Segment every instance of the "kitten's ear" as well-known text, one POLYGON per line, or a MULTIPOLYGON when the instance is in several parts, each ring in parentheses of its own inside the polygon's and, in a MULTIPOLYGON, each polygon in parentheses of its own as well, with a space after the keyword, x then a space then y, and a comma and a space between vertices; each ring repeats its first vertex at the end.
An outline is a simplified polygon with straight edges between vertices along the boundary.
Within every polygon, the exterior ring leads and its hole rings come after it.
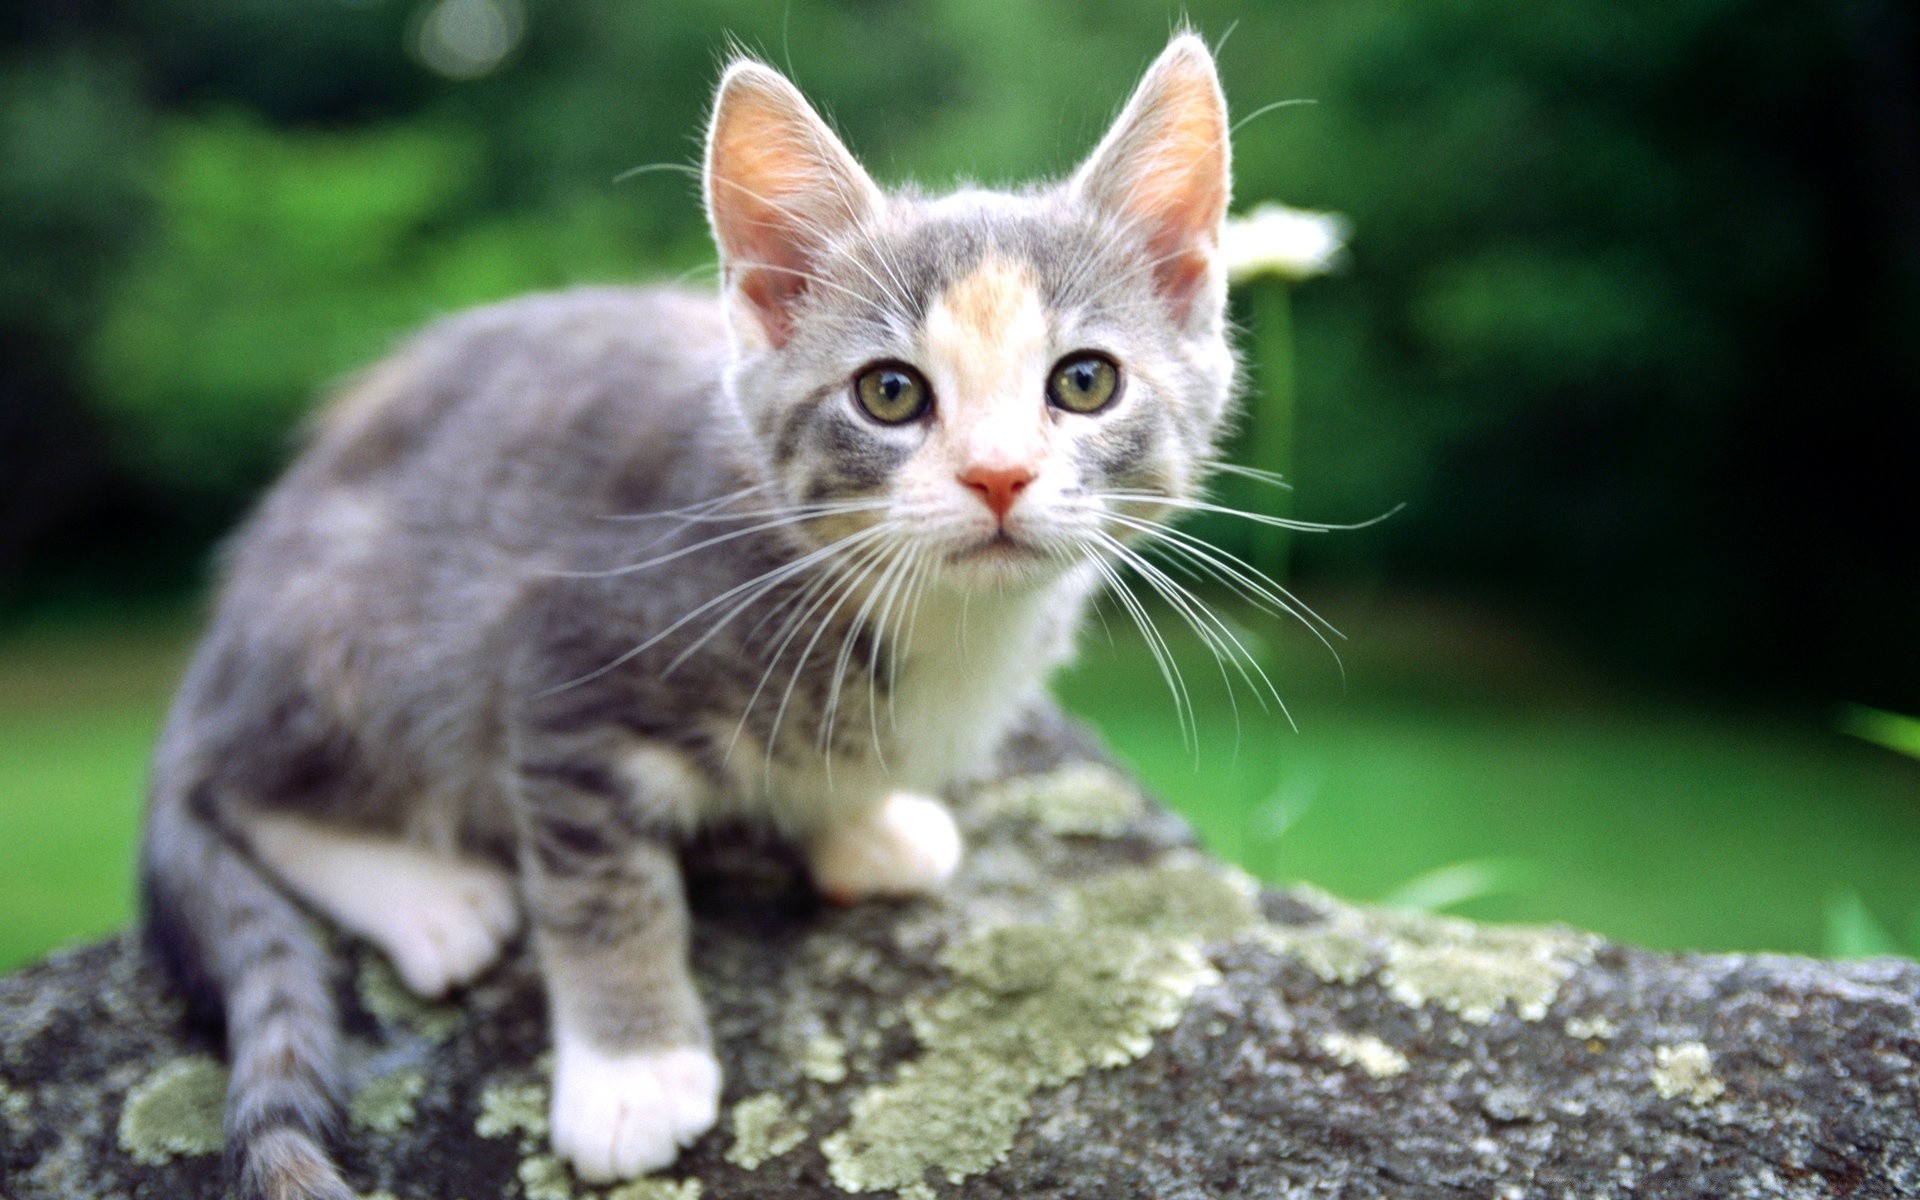
POLYGON ((1197 35, 1185 33, 1175 37, 1155 61, 1111 129, 1070 183, 1085 199, 1143 232, 1162 292, 1182 320, 1209 315, 1224 301, 1224 278, 1214 262, 1230 193, 1229 138, 1225 102, 1210 51, 1197 35))
POLYGON ((744 59, 728 67, 720 83, 706 146, 704 188, 710 222, 718 245, 723 277, 738 335, 777 349, 790 336, 795 306, 810 287, 820 252, 839 234, 870 216, 882 203, 878 188, 789 80, 765 65, 744 59))

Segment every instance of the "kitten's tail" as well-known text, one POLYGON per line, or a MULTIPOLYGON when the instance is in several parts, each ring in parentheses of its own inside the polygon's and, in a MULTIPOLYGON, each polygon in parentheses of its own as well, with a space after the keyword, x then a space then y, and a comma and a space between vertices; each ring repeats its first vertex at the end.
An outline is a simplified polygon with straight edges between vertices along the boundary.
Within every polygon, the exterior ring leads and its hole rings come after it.
POLYGON ((149 937, 199 1002, 224 1016, 232 1068, 225 1119, 227 1153, 240 1200, 355 1200, 325 1148, 341 1107, 336 1069, 337 1027, 326 953, 294 906, 214 822, 204 787, 168 788, 164 770, 157 773, 142 853, 142 883, 149 937))

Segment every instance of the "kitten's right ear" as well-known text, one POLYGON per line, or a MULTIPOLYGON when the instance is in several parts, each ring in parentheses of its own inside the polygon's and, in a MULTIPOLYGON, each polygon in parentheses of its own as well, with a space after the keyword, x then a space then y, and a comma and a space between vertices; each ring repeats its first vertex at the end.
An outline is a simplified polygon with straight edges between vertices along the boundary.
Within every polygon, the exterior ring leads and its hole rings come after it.
POLYGON ((879 189, 794 86, 776 70, 744 58, 731 64, 720 81, 706 147, 704 191, 736 334, 750 343, 777 349, 790 336, 795 308, 813 283, 819 256, 836 237, 868 218, 883 203, 879 189))

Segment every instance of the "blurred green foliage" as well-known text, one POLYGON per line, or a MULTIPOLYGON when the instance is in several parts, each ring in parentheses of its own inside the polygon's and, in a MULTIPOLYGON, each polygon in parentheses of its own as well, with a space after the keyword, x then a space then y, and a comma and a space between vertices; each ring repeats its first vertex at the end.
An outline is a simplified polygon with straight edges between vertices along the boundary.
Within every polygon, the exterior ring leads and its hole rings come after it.
MULTIPOLYGON (((1236 133, 1237 192, 1348 213, 1356 236, 1348 273, 1302 287, 1293 309, 1295 516, 1338 521, 1408 508, 1367 533, 1295 540, 1294 565, 1306 580, 1408 580, 1523 596, 1626 663, 1684 679, 1920 710, 1920 490, 1912 482, 1920 421, 1920 44, 1911 10, 1890 0, 1565 0, 1552 4, 1026 0, 975 6, 940 0, 721 0, 701 6, 631 0, 85 0, 13 8, 0 27, 0 613, 186 586, 210 543, 284 460, 298 417, 329 384, 435 313, 536 286, 681 274, 708 258, 695 187, 671 169, 613 182, 633 165, 690 163, 716 65, 735 42, 790 68, 884 181, 1007 180, 1065 171, 1095 139, 1142 64, 1183 14, 1215 40, 1236 111, 1291 97, 1317 101, 1257 117, 1236 133), (458 79, 428 40, 464 20, 470 35, 458 79)), ((1257 551, 1247 530, 1217 521, 1207 537, 1257 551)))
POLYGON ((285 454, 285 432, 306 413, 313 390, 377 355, 397 333, 436 314, 524 289, 616 275, 610 265, 631 257, 631 227, 613 196, 583 196, 540 215, 475 211, 479 146, 465 133, 399 125, 356 135, 274 131, 243 117, 176 123, 161 149, 158 227, 113 285, 89 353, 90 378, 100 402, 125 436, 128 459, 171 485, 223 494, 244 493, 272 471, 285 454))
POLYGON ((1830 896, 1826 912, 1826 924, 1822 952, 1828 956, 1840 958, 1859 958, 1892 955, 1920 956, 1920 912, 1916 912, 1911 935, 1903 942, 1875 917, 1857 891, 1843 888, 1830 896))

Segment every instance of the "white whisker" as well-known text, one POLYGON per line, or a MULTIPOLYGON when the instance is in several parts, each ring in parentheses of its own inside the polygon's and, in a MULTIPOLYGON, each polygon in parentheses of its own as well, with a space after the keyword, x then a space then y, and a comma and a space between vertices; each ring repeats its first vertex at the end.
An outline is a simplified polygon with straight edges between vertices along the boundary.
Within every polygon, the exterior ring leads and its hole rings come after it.
POLYGON ((767 489, 772 486, 768 481, 749 485, 726 494, 693 504, 674 509, 659 510, 637 513, 620 513, 600 514, 597 519, 611 521, 638 521, 678 517, 691 514, 706 514, 736 500, 767 489))
POLYGON ((549 576, 563 578, 610 578, 656 567, 734 540, 827 517, 880 509, 886 507, 887 501, 877 499, 857 502, 842 502, 831 505, 805 506, 781 513, 772 519, 716 535, 644 561, 615 568, 585 571, 550 571, 549 576))
MULTIPOLYGON (((870 640, 878 639, 879 631, 866 624, 880 598, 890 590, 891 582, 907 561, 896 544, 888 547, 891 556, 844 630, 832 670, 828 697, 816 736, 816 745, 823 750, 830 767, 833 747, 832 737, 838 714, 846 669, 850 661, 854 642, 861 629, 866 626, 870 640)), ((883 773, 888 769, 877 742, 875 748, 883 773)), ((869 703, 873 702, 871 676, 869 672, 869 703)))
POLYGON ((1312 533, 1343 532, 1364 529, 1388 520, 1406 507, 1403 503, 1364 521, 1349 523, 1315 523, 1242 510, 1211 502, 1150 492, 1115 491, 1090 493, 1102 500, 1132 503, 1152 503, 1183 510, 1205 512, 1233 516, 1262 524, 1297 532, 1312 533))
MULTIPOLYGON (((844 553, 865 540, 856 534, 846 537, 831 545, 832 554, 811 556, 806 564, 795 564, 795 570, 776 569, 758 577, 759 586, 753 588, 723 615, 714 621, 702 634, 676 655, 663 670, 663 674, 670 674, 734 619, 766 596, 768 592, 785 583, 805 566, 824 561, 824 566, 833 567, 831 559, 838 554, 844 553)), ((774 611, 778 611, 786 602, 774 605, 774 611)), ((760 626, 749 632, 748 641, 760 626)))
POLYGON ((1238 736, 1238 709, 1227 667, 1230 663, 1264 709, 1266 705, 1261 690, 1262 684, 1291 726, 1297 728, 1283 699, 1260 663, 1225 622, 1189 590, 1118 540, 1102 534, 1111 549, 1145 578, 1173 606, 1214 654, 1236 715, 1236 732, 1238 736), (1258 675, 1260 683, 1256 684, 1252 675, 1258 675))
MULTIPOLYGON (((767 768, 769 779, 771 770, 771 750, 801 674, 813 651, 845 603, 886 556, 888 548, 884 543, 871 549, 857 566, 850 568, 848 580, 836 590, 829 592, 808 611, 809 616, 830 594, 833 598, 831 606, 822 616, 798 657, 776 713, 769 738, 767 768)), ((832 787, 831 757, 827 756, 825 771, 828 788, 832 787)))
POLYGON ((888 695, 889 729, 898 730, 897 699, 899 691, 899 672, 902 661, 910 654, 915 636, 921 604, 925 597, 925 586, 931 574, 934 564, 932 556, 928 555, 912 580, 909 594, 910 606, 906 615, 906 628, 900 645, 889 654, 889 688, 888 695))
MULTIPOLYGON (((849 562, 833 562, 806 584, 795 597, 790 598, 793 610, 776 635, 777 644, 768 656, 767 663, 753 692, 744 706, 722 759, 730 758, 752 712, 785 651, 806 618, 858 564, 849 562), (807 600, 817 594, 821 598, 810 607, 807 600)), ((764 772, 770 781, 772 756, 780 722, 785 710, 785 699, 766 740, 764 772)), ((873 536, 862 541, 876 539, 885 527, 875 526, 864 532, 873 536)), ((749 640, 768 621, 769 613, 750 631, 749 640)), ((873 547, 862 548, 862 562, 872 555, 873 547)))
POLYGON ((1256 481, 1289 491, 1293 490, 1293 484, 1279 473, 1232 462, 1216 460, 1203 460, 1200 465, 1211 471, 1231 475, 1256 481))
POLYGON ((896 602, 900 600, 902 589, 916 573, 921 563, 923 551, 908 546, 902 554, 902 565, 886 589, 886 599, 876 615, 869 636, 866 674, 870 734, 875 755, 885 773, 887 769, 878 720, 879 699, 877 693, 880 655, 883 645, 887 648, 889 670, 888 697, 890 705, 897 684, 898 656, 905 651, 893 643, 891 632, 896 602))
POLYGON ((1168 648, 1144 607, 1126 586, 1124 580, 1115 569, 1101 558, 1096 557, 1091 560, 1144 637, 1175 703, 1177 721, 1184 745, 1198 753, 1198 730, 1191 703, 1183 678, 1168 648))
MULTIPOLYGON (((788 575, 802 571, 814 563, 841 551, 847 544, 877 530, 878 526, 856 532, 732 587, 699 605, 647 639, 596 670, 544 690, 537 695, 544 697, 596 679, 617 668, 661 642, 702 613, 751 588, 767 585, 788 575)), ((677 666, 700 643, 696 643, 673 661, 677 666)), ((701 643, 717 631, 717 626, 702 637, 701 643)))
POLYGON ((1337 648, 1328 639, 1327 634, 1344 639, 1344 634, 1276 581, 1240 558, 1163 523, 1109 512, 1105 519, 1146 534, 1155 539, 1155 547, 1184 556, 1201 565, 1209 574, 1239 595, 1270 615, 1292 617, 1306 626, 1331 653, 1345 678, 1344 666, 1337 648))

